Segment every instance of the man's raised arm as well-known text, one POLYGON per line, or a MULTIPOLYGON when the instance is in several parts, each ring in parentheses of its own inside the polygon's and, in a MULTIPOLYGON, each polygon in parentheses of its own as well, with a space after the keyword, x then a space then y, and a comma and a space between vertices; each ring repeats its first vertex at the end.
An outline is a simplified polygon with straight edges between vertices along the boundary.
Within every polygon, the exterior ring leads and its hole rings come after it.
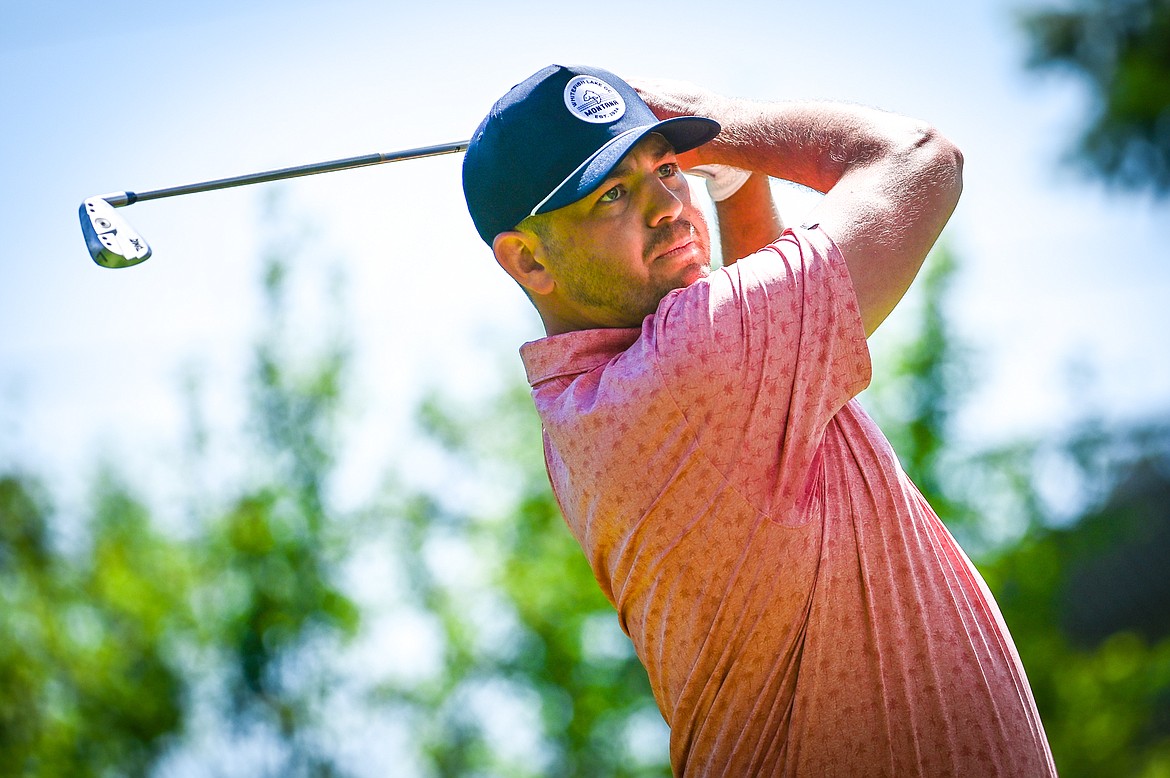
POLYGON ((855 105, 817 102, 766 103, 724 97, 682 82, 644 80, 633 83, 657 116, 704 115, 719 121, 724 129, 716 139, 679 157, 683 169, 703 164, 724 164, 799 183, 826 194, 804 223, 819 224, 840 248, 850 271, 867 336, 881 324, 904 294, 956 206, 962 187, 962 156, 958 149, 931 126, 902 116, 855 105))
POLYGON ((784 224, 775 204, 768 177, 765 173, 754 172, 733 194, 726 198, 715 202, 715 210, 720 240, 723 266, 727 266, 775 241, 784 232, 784 224))

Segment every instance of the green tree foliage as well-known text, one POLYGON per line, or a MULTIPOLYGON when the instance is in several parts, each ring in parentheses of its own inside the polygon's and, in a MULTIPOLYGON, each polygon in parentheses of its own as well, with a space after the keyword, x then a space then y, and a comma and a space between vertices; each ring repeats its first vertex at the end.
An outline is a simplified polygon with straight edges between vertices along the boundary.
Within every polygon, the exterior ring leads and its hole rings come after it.
MULTIPOLYGON (((198 774, 307 776, 338 774, 334 756, 321 734, 333 656, 357 629, 358 610, 335 581, 350 538, 342 517, 329 508, 328 485, 337 445, 335 431, 347 353, 343 338, 333 337, 308 359, 302 343, 290 344, 286 289, 290 254, 275 250, 265 267, 266 327, 257 344, 252 392, 252 429, 243 459, 254 463, 235 492, 194 499, 183 535, 168 534, 123 476, 109 469, 98 476, 88 513, 77 521, 55 513, 34 477, 12 472, 0 478, 0 776, 146 776, 168 760, 194 765, 198 774)), ((181 464, 184 472, 212 468, 199 444, 194 461, 181 464)))
POLYGON ((150 525, 147 511, 125 486, 103 475, 94 494, 87 537, 66 554, 54 546, 49 509, 34 479, 12 474, 0 477, 0 605, 0 765, 0 774, 31 776, 141 774, 163 752, 181 725, 184 679, 167 648, 176 631, 189 624, 181 594, 191 566, 183 548, 162 538, 150 525))
POLYGON ((1017 470, 1017 479, 1036 495, 1055 488, 1083 495, 1083 503, 1073 516, 1062 515, 1041 499, 1034 500, 1033 526, 1021 542, 988 555, 981 566, 1000 603, 1025 664, 1062 776, 1170 776, 1170 585, 1164 571, 1170 563, 1170 423, 1147 423, 1134 428, 1105 432, 1091 427, 1073 432, 1066 440, 1017 447, 1009 457, 998 457, 999 466, 1017 470))
POLYGON ((1060 9, 1030 12, 1023 20, 1024 29, 1032 44, 1028 64, 1035 69, 1072 71, 1088 86, 1090 109, 1075 155, 1089 170, 1108 181, 1130 188, 1150 188, 1161 196, 1170 191, 1170 3, 1166 0, 1075 0, 1060 9))
POLYGON ((346 554, 347 534, 337 515, 328 509, 327 488, 336 453, 336 422, 347 355, 343 339, 333 338, 313 360, 295 359, 293 349, 304 349, 303 342, 289 342, 296 330, 287 319, 288 258, 277 252, 271 256, 265 270, 266 330, 256 347, 252 393, 256 470, 252 483, 232 501, 226 511, 210 520, 200 546, 201 600, 207 635, 229 680, 227 691, 237 726, 256 728, 283 744, 283 760, 277 774, 332 774, 331 760, 306 735, 317 722, 330 678, 325 657, 358 628, 358 613, 353 603, 334 582, 337 566, 346 554))
MULTIPOLYGON (((247 752, 261 744, 267 755, 257 764, 235 758, 229 747, 223 765, 206 759, 225 775, 325 776, 339 774, 334 755, 320 732, 332 684, 336 683, 333 658, 356 631, 360 620, 356 606, 337 581, 352 538, 344 516, 330 507, 329 488, 337 452, 337 424, 349 351, 343 335, 327 330, 316 343, 294 324, 289 302, 291 278, 295 275, 298 246, 311 245, 303 235, 289 235, 284 243, 269 247, 263 269, 264 327, 255 346, 251 390, 248 468, 241 486, 212 509, 204 498, 191 507, 199 531, 190 542, 197 577, 187 593, 196 621, 190 652, 197 659, 189 668, 195 689, 187 716, 208 715, 221 723, 210 737, 247 752)), ((196 466, 204 450, 197 430, 192 445, 196 466)))

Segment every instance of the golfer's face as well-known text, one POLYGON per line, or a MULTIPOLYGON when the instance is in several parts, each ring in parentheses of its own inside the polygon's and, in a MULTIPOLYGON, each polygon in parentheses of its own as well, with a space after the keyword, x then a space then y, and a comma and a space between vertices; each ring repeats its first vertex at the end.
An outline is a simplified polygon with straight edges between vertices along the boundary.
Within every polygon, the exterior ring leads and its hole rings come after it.
POLYGON ((548 228, 544 243, 546 265, 556 282, 558 294, 589 324, 600 327, 638 327, 645 316, 654 312, 662 298, 671 290, 687 286, 709 273, 710 249, 708 229, 702 213, 691 201, 690 188, 677 163, 675 152, 662 137, 653 133, 634 147, 598 188, 577 202, 549 214, 548 228))

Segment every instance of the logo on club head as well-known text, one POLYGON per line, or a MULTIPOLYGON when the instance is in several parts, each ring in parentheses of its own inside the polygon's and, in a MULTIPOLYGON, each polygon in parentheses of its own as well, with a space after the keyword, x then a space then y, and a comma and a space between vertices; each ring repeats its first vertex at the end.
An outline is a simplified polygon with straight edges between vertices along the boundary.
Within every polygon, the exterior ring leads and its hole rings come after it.
POLYGON ((624 115, 626 108, 625 102, 617 90, 601 79, 593 76, 576 76, 566 84, 564 92, 564 102, 571 113, 581 120, 592 123, 610 123, 618 120, 624 115))

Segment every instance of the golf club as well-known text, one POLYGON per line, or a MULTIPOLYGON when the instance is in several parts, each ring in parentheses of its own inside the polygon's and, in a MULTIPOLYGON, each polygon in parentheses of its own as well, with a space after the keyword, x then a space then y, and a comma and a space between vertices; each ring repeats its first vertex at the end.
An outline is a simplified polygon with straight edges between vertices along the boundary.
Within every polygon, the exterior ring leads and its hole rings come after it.
POLYGON ((138 193, 127 191, 95 196, 85 199, 79 209, 82 230, 91 256, 98 265, 108 268, 122 268, 137 265, 152 256, 149 244, 114 209, 138 202, 241 186, 412 159, 466 151, 469 141, 459 141, 389 153, 378 153, 172 187, 138 193))

